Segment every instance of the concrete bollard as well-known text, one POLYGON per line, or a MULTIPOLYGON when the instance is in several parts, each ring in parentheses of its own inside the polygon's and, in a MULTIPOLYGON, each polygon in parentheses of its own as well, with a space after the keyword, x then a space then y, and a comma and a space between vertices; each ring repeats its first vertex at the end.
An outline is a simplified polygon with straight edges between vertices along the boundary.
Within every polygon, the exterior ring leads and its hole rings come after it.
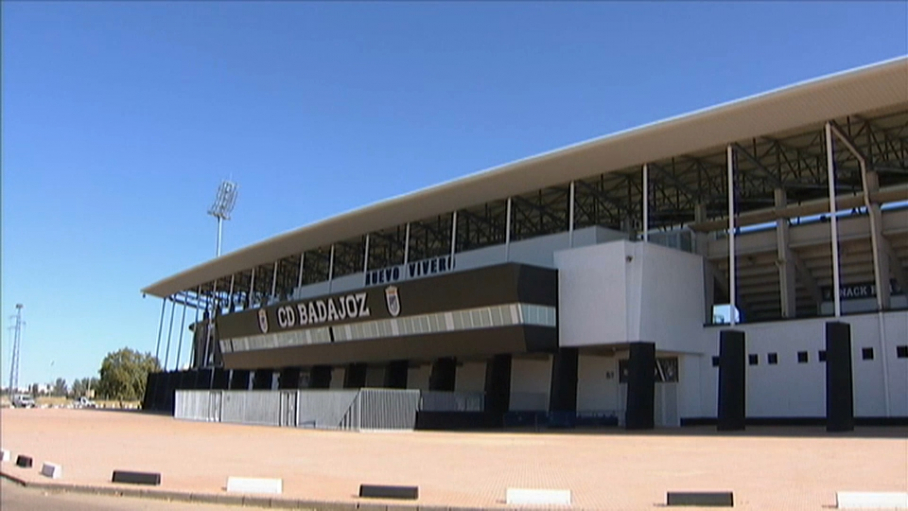
POLYGON ((385 485, 361 484, 359 491, 359 498, 379 498, 394 499, 413 500, 418 499, 418 486, 401 486, 385 485))
POLYGON ((52 479, 58 479, 62 477, 62 466, 58 464, 46 462, 42 464, 41 475, 48 477, 52 479))
POLYGON ((227 492, 250 493, 275 494, 282 494, 282 479, 255 478, 233 477, 228 477, 227 486, 226 485, 227 492))
POLYGON ((571 506, 571 490, 527 489, 508 488, 506 491, 506 503, 509 505, 525 505, 548 506, 554 505, 571 506))
POLYGON ((11 458, 11 455, 9 450, 4 449, 0 449, 0 462, 9 462, 11 458))
POLYGON ((842 509, 908 509, 908 493, 904 492, 837 492, 836 495, 837 508, 842 509))

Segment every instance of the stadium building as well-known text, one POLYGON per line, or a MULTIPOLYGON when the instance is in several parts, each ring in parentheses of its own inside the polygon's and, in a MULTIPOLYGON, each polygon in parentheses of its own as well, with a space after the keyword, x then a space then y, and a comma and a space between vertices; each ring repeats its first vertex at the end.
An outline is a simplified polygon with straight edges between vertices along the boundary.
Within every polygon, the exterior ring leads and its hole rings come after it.
MULTIPOLYGON (((387 388, 482 395, 483 424, 542 419, 554 424, 626 422, 627 427, 670 426, 714 422, 718 415, 721 331, 731 329, 744 335, 739 377, 746 387, 745 416, 751 422, 811 422, 827 417, 826 327, 831 321, 848 324, 854 418, 868 422, 908 421, 908 112, 908 59, 901 58, 799 84, 538 155, 323 220, 213 259, 144 288, 145 293, 197 312, 193 338, 193 370, 151 375, 146 407, 173 409, 173 389, 338 389, 387 388)), ((453 412, 421 417, 426 427, 462 424, 453 412)))

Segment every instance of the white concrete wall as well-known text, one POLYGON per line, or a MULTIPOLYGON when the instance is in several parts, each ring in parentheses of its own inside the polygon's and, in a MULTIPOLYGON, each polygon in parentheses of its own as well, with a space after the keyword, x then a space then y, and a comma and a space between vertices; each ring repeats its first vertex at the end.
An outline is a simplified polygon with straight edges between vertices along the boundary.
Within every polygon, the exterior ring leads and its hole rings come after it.
POLYGON ((513 358, 511 372, 510 405, 510 411, 543 411, 548 409, 551 382, 552 360, 551 355, 541 359, 513 358))
POLYGON ((704 352, 701 335, 704 313, 702 257, 648 243, 617 241, 609 243, 557 252, 554 259, 559 272, 559 341, 562 346, 585 346, 644 341, 655 342, 657 349, 684 352, 704 352))
MULTIPOLYGON (((691 354, 678 354, 679 366, 678 370, 679 380, 677 384, 677 404, 679 417, 699 417, 709 408, 703 397, 704 380, 716 380, 717 385, 717 372, 713 374, 711 366, 711 355, 691 354)), ((715 402, 712 401, 712 411, 706 416, 715 416, 715 402)), ((715 388, 711 392, 716 393, 715 388)))
POLYGON ((617 358, 598 355, 587 355, 581 353, 578 360, 578 385, 577 408, 578 412, 598 412, 617 411, 619 407, 618 384, 618 371, 617 358))
POLYGON ((423 364, 416 367, 409 367, 408 372, 407 387, 408 389, 429 390, 429 381, 431 370, 431 364, 423 364))
MULTIPOLYGON (((460 271, 478 268, 506 262, 518 262, 546 267, 554 267, 554 252, 570 248, 569 236, 568 232, 565 232, 518 241, 511 242, 509 258, 503 244, 455 254, 456 271, 460 271)), ((599 227, 589 227, 574 231, 573 242, 574 247, 582 247, 619 239, 627 239, 627 234, 622 232, 599 227)))
POLYGON ((627 342, 626 260, 626 248, 623 242, 610 243, 562 251, 555 253, 555 262, 559 272, 559 312, 558 325, 560 346, 570 347, 622 343, 627 342))
POLYGON ((364 288, 364 278, 365 280, 364 273, 360 272, 333 279, 330 287, 332 293, 342 292, 364 288))
POLYGON ((329 293, 328 288, 329 288, 327 280, 326 282, 321 282, 302 286, 295 289, 292 296, 294 300, 298 300, 316 296, 324 295, 329 293))
POLYGON ((455 379, 455 391, 463 391, 480 392, 484 391, 485 384, 486 362, 483 361, 479 362, 465 362, 457 367, 455 379))
MULTIPOLYGON (((455 253, 455 271, 462 271, 509 262, 518 262, 547 267, 554 267, 554 252, 570 248, 568 232, 565 232, 512 242, 510 246, 510 258, 506 257, 505 244, 481 248, 476 250, 455 253)), ((364 286, 364 274, 359 272, 334 279, 330 285, 326 282, 307 285, 296 289, 292 295, 295 300, 360 289, 364 286)), ((628 234, 600 227, 589 227, 574 231, 573 247, 587 246, 610 241, 627 239, 628 234)))
POLYGON ((703 261, 700 256, 648 243, 625 243, 633 260, 628 264, 629 340, 655 342, 658 351, 668 351, 702 353, 708 348, 700 341, 705 313, 705 305, 703 281, 703 261), (635 299, 639 293, 638 301, 631 301, 632 295, 635 299))
MULTIPOLYGON (((747 395, 746 412, 748 417, 825 417, 825 364, 818 361, 818 351, 825 349, 825 324, 830 318, 816 319, 737 325, 746 335, 746 355, 757 354, 759 362, 756 366, 747 365, 747 395), (797 351, 808 351, 808 364, 798 364, 797 351), (778 353, 778 365, 768 365, 767 353, 778 353)), ((884 375, 878 314, 842 317, 842 321, 851 324, 854 391, 854 411, 856 417, 887 417, 883 383, 884 375), (868 347, 874 347, 874 360, 862 360, 861 349, 868 347)), ((908 417, 908 359, 896 358, 896 345, 908 343, 908 310, 883 314, 886 349, 886 365, 889 387, 889 417, 908 417)), ((720 328, 704 329, 707 343, 713 346, 710 355, 702 357, 700 387, 701 413, 697 416, 714 417, 716 412, 718 369, 711 366, 711 356, 718 354, 718 339, 720 328)), ((685 406, 685 417, 691 409, 685 406)), ((686 378, 682 370, 681 379, 686 378)))
POLYGON ((332 370, 332 376, 329 388, 334 389, 342 389, 343 387, 346 369, 343 367, 334 367, 332 370))
POLYGON ((506 262, 505 249, 505 245, 495 245, 474 250, 466 251, 455 254, 455 271, 464 271, 506 262))

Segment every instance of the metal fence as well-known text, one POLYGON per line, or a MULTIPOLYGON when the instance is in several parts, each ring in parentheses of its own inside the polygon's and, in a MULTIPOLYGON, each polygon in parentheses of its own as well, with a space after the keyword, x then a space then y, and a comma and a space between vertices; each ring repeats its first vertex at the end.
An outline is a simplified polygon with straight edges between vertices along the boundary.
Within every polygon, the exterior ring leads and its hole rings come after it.
POLYGON ((482 393, 426 392, 415 390, 366 388, 357 390, 255 390, 251 391, 193 390, 176 390, 174 418, 185 420, 329 429, 365 430, 376 429, 411 429, 415 427, 417 411, 481 411, 483 407, 482 393))

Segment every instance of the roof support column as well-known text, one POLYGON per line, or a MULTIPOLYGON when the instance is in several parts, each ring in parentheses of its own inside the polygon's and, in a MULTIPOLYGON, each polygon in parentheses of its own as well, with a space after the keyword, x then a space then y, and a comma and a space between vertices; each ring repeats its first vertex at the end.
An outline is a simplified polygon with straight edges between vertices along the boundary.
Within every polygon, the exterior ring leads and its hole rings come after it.
POLYGON ((329 260, 328 286, 328 290, 329 294, 332 291, 334 267, 335 251, 335 246, 333 243, 331 246, 329 260))
POLYGON ((729 264, 729 281, 730 325, 735 326, 737 321, 736 318, 737 313, 736 300, 736 265, 735 236, 734 171, 734 149, 730 144, 727 148, 727 183, 728 205, 728 240, 729 246, 728 250, 729 264))
POLYGON ((169 323, 169 327, 166 346, 165 351, 165 360, 163 366, 164 371, 166 371, 169 360, 169 351, 172 335, 172 330, 175 312, 176 301, 171 300, 172 307, 171 308, 171 314, 169 323))
POLYGON ((642 217, 642 227, 643 241, 648 243, 649 217, 649 193, 648 164, 644 164, 642 171, 642 217))
POLYGON ((270 299, 273 300, 275 299, 276 290, 277 276, 278 271, 279 261, 275 261, 273 271, 271 287, 270 294, 270 299))
POLYGON ((167 300, 166 298, 162 300, 162 308, 160 317, 158 334, 157 339, 155 355, 155 359, 159 359, 159 352, 161 340, 161 337, 163 329, 163 324, 167 300))
POLYGON ((234 312, 235 305, 235 301, 233 296, 234 292, 235 274, 231 274, 231 278, 230 282, 228 295, 229 305, 229 310, 231 313, 234 312))
POLYGON ((512 200, 509 196, 507 200, 506 213, 506 221, 505 244, 505 260, 507 263, 510 259, 510 246, 511 230, 512 208, 512 200))
POLYGON ((208 358, 212 355, 211 344, 213 340, 213 334, 215 319, 215 314, 219 306, 216 295, 217 291, 217 280, 213 282, 212 299, 206 332, 206 336, 204 356, 202 367, 207 367, 211 365, 208 358))
POLYGON ((255 283, 256 267, 253 267, 251 271, 251 276, 249 294, 247 298, 247 308, 252 308, 252 305, 254 297, 254 287, 255 283))
MULTIPOLYGON (((796 318, 796 277, 797 273, 795 263, 790 254, 789 241, 789 223, 788 219, 780 215, 776 221, 777 268, 779 277, 781 317, 786 318, 796 318)), ((778 188, 774 190, 774 203, 777 210, 785 208, 787 204, 787 195, 784 189, 778 188)))
POLYGON ((180 332, 177 351, 174 368, 179 371, 180 365, 180 360, 181 356, 182 348, 183 337, 185 329, 186 309, 186 305, 184 302, 183 307, 180 328, 180 332))
MULTIPOLYGON (((456 248, 457 221, 457 211, 455 210, 452 214, 452 232, 451 236, 450 259, 450 263, 451 267, 453 267, 456 248)), ((407 233, 409 234, 409 223, 407 233)))
MULTIPOLYGON (((708 324, 713 324, 713 308, 715 304, 715 281, 716 277, 714 269, 708 258, 708 233, 704 232, 694 231, 696 252, 702 257, 703 265, 704 289, 704 321, 708 324)), ((695 223, 700 223, 706 220, 707 214, 707 209, 705 204, 700 203, 695 206, 695 223)))
POLYGON ((196 343, 198 339, 199 320, 200 302, 201 287, 199 286, 196 293, 197 299, 197 304, 195 308, 195 320, 193 324, 193 335, 192 348, 190 352, 190 367, 199 367, 197 359, 198 355, 198 347, 196 343))
POLYGON ((838 137, 858 160, 861 172, 864 204, 870 221, 871 246, 874 265, 874 272, 877 304, 878 310, 886 310, 890 308, 890 284, 889 279, 890 271, 888 255, 881 247, 882 233, 882 220, 879 202, 871 202, 871 195, 879 191, 878 175, 874 172, 868 172, 866 159, 848 137, 834 124, 828 123, 829 128, 834 135, 838 137))
MULTIPOLYGON (((409 254, 410 234, 410 230, 411 224, 408 222, 405 229, 405 235, 404 260, 402 264, 407 265, 409 261, 409 254)), ((455 215, 455 222, 456 220, 456 213, 455 215)))
POLYGON ((574 244, 574 234, 575 212, 575 182, 571 180, 570 186, 569 209, 569 247, 573 248, 574 244))
POLYGON ((878 313, 878 325, 879 329, 882 372, 882 382, 884 391, 886 416, 891 416, 888 365, 888 350, 882 312, 890 308, 890 279, 889 254, 881 250, 881 243, 884 239, 882 233, 882 220, 879 202, 871 202, 871 194, 879 190, 878 176, 875 172, 869 173, 867 169, 867 160, 848 137, 835 124, 827 122, 826 126, 828 138, 831 146, 831 133, 835 134, 858 160, 861 172, 864 204, 870 221, 871 241, 878 313))
POLYGON ((828 121, 825 125, 825 135, 827 162, 828 188, 829 207, 831 226, 832 270, 833 284, 834 308, 834 316, 838 319, 841 315, 840 284, 839 250, 838 241, 838 230, 836 208, 835 183, 835 170, 833 141, 831 125, 828 121))
POLYGON ((364 248, 364 258, 363 271, 364 275, 367 273, 368 269, 369 256, 370 242, 370 236, 367 232, 365 239, 364 248))
MULTIPOLYGON (((305 251, 300 253, 300 260, 298 276, 297 281, 297 288, 302 287, 303 283, 304 269, 305 251)), ((367 236, 367 248, 366 253, 368 257, 368 234, 367 236)))

